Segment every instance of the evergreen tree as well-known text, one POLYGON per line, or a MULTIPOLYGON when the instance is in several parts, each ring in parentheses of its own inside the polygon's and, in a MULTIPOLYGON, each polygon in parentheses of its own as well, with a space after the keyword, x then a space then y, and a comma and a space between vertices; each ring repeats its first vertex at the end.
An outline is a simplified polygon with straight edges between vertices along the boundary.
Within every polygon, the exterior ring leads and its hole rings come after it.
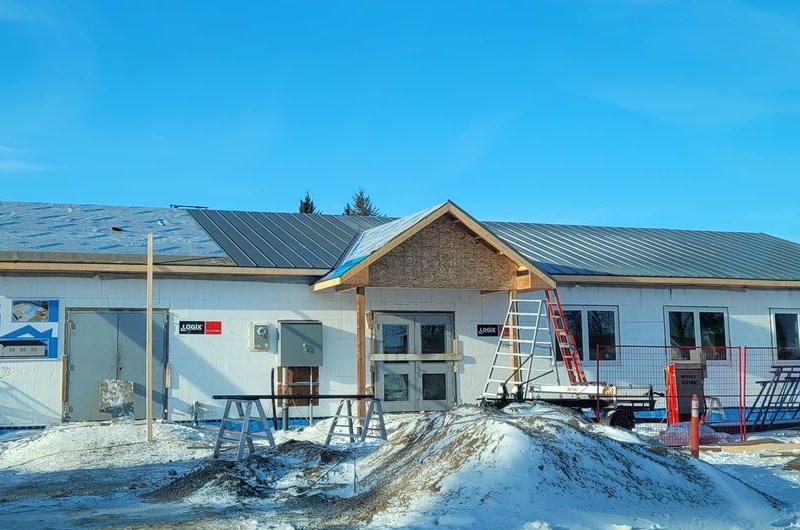
POLYGON ((299 208, 299 213, 307 213, 309 214, 318 212, 317 211, 313 201, 310 196, 309 192, 307 191, 304 199, 300 201, 299 208))
POLYGON ((379 209, 372 204, 371 200, 362 187, 359 187, 358 191, 352 196, 352 206, 350 202, 348 202, 345 207, 343 213, 347 215, 374 216, 380 215, 379 209))

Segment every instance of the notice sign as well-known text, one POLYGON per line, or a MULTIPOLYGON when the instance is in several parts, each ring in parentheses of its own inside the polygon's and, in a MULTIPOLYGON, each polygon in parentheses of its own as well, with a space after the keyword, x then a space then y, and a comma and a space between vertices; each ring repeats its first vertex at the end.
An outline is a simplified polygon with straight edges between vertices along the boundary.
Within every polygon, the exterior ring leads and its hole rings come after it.
POLYGON ((495 337, 499 336, 501 326, 498 324, 477 324, 477 337, 495 337))
POLYGON ((179 334, 205 334, 205 321, 179 321, 179 334))
POLYGON ((222 334, 222 321, 179 321, 179 334, 195 334, 218 335, 222 334))

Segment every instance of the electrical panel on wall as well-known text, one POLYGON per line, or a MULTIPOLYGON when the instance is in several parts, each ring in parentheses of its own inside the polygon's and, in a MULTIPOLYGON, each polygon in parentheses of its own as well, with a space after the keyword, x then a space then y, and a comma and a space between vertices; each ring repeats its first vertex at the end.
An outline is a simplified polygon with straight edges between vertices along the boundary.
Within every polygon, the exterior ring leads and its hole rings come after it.
POLYGON ((266 352, 270 351, 270 324, 265 322, 251 322, 249 325, 250 351, 261 351, 266 352))
POLYGON ((323 366, 323 327, 321 322, 315 321, 278 320, 279 330, 278 350, 279 360, 279 366, 292 366, 296 367, 303 366, 323 366))

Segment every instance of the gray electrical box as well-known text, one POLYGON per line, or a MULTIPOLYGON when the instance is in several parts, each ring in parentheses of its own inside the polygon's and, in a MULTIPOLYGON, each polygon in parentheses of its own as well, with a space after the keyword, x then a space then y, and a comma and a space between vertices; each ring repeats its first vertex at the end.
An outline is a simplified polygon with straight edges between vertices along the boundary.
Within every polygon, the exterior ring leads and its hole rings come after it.
POLYGON ((284 320, 279 322, 279 366, 323 366, 323 360, 322 323, 317 321, 310 321, 284 320))

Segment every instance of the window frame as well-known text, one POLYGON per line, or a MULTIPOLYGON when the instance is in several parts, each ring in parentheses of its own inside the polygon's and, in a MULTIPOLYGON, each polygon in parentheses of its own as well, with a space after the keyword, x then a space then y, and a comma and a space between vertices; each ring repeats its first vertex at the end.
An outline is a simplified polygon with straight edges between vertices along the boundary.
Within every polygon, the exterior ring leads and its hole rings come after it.
POLYGON ((451 312, 422 312, 416 311, 408 312, 380 311, 374 313, 376 327, 374 351, 378 354, 397 356, 399 361, 409 356, 432 356, 451 355, 453 339, 456 335, 455 324, 455 314, 451 312), (383 325, 408 325, 408 353, 384 353, 383 325), (444 352, 436 352, 422 353, 422 333, 420 328, 424 325, 445 325, 444 352))
POLYGON ((732 364, 732 359, 730 353, 731 344, 729 311, 727 307, 717 306, 663 306, 665 341, 669 353, 670 349, 674 347, 671 342, 670 318, 669 317, 670 312, 689 312, 693 313, 694 323, 694 339, 695 343, 694 348, 703 348, 700 318, 700 313, 722 313, 724 322, 725 343, 724 345, 725 359, 707 359, 707 363, 724 364, 732 364))
MULTIPOLYGON (((779 347, 777 343, 777 329, 776 314, 794 314, 798 322, 798 335, 800 335, 800 308, 770 308, 770 320, 771 342, 775 352, 773 361, 777 363, 796 363, 798 359, 779 359, 779 347)), ((798 336, 798 340, 800 343, 800 336, 798 336)))
MULTIPOLYGON (((589 350, 589 326, 588 311, 603 311, 612 312, 614 316, 614 327, 615 347, 620 346, 620 331, 619 306, 611 305, 570 305, 562 305, 563 311, 581 311, 581 346, 583 351, 579 351, 580 359, 582 363, 596 363, 597 359, 590 359, 594 355, 589 350)), ((599 359, 603 364, 618 364, 621 362, 615 350, 615 355, 614 359, 599 359)), ((575 336, 574 330, 570 329, 570 332, 575 336)), ((557 361, 563 363, 563 359, 557 361)))

